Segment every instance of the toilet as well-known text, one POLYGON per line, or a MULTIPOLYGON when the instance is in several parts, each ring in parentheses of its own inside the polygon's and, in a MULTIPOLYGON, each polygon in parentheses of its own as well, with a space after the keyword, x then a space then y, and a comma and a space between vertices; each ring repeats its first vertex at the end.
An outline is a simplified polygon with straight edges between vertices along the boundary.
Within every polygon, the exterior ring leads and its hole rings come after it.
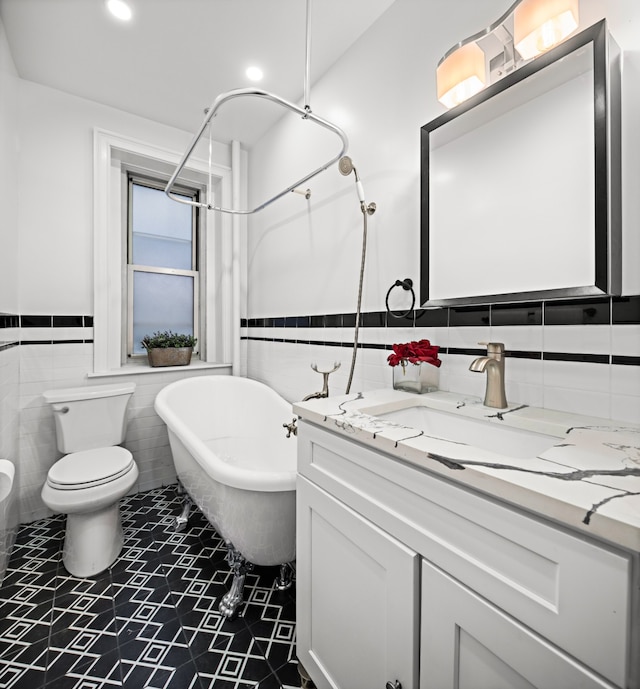
POLYGON ((128 383, 53 390, 43 393, 44 400, 53 408, 58 449, 65 455, 50 468, 41 495, 46 506, 54 512, 67 515, 63 557, 63 564, 70 574, 83 578, 95 575, 105 570, 115 562, 122 548, 123 534, 118 503, 133 487, 140 473, 130 452, 119 445, 125 439, 127 406, 135 388, 135 383, 128 383))

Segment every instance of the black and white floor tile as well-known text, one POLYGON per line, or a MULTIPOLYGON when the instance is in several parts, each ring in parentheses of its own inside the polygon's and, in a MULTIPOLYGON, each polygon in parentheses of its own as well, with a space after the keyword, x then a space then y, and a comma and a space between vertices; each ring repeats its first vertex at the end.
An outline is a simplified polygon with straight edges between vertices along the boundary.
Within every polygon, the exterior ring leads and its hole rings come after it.
POLYGON ((126 544, 120 557, 109 570, 88 580, 69 576, 60 561, 64 532, 64 516, 58 516, 21 527, 0 592, 0 689, 292 689, 301 685, 295 653, 295 587, 282 593, 273 586, 279 568, 257 567, 247 576, 244 609, 238 618, 230 622, 218 613, 218 602, 231 585, 224 543, 201 514, 193 510, 187 530, 177 533, 172 520, 180 513, 180 500, 173 485, 124 499, 121 505, 126 544))

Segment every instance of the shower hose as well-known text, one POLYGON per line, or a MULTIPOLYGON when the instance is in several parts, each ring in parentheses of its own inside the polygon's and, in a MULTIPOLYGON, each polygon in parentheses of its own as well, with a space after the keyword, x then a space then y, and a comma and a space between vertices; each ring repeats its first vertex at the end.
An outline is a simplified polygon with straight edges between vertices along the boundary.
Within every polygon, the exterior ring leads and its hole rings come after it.
POLYGON ((362 296, 363 282, 365 266, 367 238, 367 210, 363 205, 362 209, 363 217, 363 232, 362 251, 360 272, 355 325, 354 336, 354 340, 350 372, 345 392, 345 394, 349 394, 353 378, 357 355, 362 296))

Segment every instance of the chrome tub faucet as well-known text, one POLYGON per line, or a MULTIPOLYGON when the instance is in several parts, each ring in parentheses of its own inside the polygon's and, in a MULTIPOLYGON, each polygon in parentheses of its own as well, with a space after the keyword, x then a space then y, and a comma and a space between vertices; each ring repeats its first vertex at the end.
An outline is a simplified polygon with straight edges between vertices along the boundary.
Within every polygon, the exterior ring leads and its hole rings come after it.
POLYGON ((334 362, 334 366, 331 370, 327 371, 319 371, 316 363, 311 363, 311 368, 315 371, 320 373, 323 377, 323 386, 321 391, 309 394, 302 399, 303 402, 312 399, 326 398, 329 395, 328 380, 329 375, 335 371, 341 366, 340 362, 334 362))
POLYGON ((502 409, 508 407, 505 391, 505 355, 504 344, 499 342, 479 342, 478 344, 487 346, 487 356, 476 358, 470 365, 469 370, 475 372, 487 372, 486 388, 484 402, 485 406, 502 409))

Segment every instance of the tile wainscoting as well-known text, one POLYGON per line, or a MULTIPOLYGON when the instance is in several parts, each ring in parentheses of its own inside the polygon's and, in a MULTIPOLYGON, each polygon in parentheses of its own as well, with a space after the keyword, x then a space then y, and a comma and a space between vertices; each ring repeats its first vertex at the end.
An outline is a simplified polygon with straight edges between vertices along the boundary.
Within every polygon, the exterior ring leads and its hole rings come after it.
POLYGON ((0 313, 0 458, 7 458, 15 462, 18 456, 19 418, 18 400, 19 396, 19 356, 18 337, 18 316, 11 314, 0 313))
MULTIPOLYGON (((485 377, 468 372, 469 362, 484 351, 478 341, 503 341, 508 351, 507 370, 507 399, 531 405, 636 422, 640 419, 640 296, 624 297, 416 310, 399 320, 381 312, 362 313, 358 356, 351 391, 369 390, 391 386, 391 370, 385 362, 392 343, 426 338, 441 346, 440 388, 482 397, 485 377)), ((57 458, 53 417, 41 398, 42 392, 50 387, 76 387, 98 382, 86 379, 93 366, 93 316, 0 314, 0 454, 17 462, 21 523, 49 516, 39 496, 48 468, 57 458)), ((309 367, 314 361, 322 371, 338 360, 342 367, 329 378, 330 394, 344 393, 349 373, 353 343, 354 313, 243 319, 241 323, 243 368, 248 376, 266 382, 292 402, 322 388, 322 378, 309 367)), ((131 405, 125 446, 132 451, 142 473, 134 492, 153 489, 173 482, 175 478, 166 429, 152 407, 156 394, 163 386, 185 375, 211 375, 211 369, 127 375, 138 385, 131 405)))
POLYGON ((40 492, 50 466, 61 456, 57 449, 53 415, 41 396, 44 391, 51 388, 80 387, 129 380, 136 383, 136 390, 129 405, 127 431, 124 446, 131 451, 138 465, 140 476, 131 493, 147 491, 175 482, 175 473, 165 425, 156 414, 153 405, 157 393, 166 385, 182 377, 223 373, 224 369, 199 369, 195 367, 150 372, 143 368, 141 373, 120 374, 116 377, 88 378, 87 374, 93 371, 93 316, 0 314, 0 341, 8 345, 6 350, 0 349, 0 380, 10 377, 14 382, 10 388, 0 388, 3 414, 6 406, 13 410, 7 423, 2 415, 0 428, 2 447, 9 443, 4 455, 13 460, 18 470, 18 497, 21 524, 47 517, 51 514, 41 501, 40 492))
MULTIPOLYGON (((413 310, 404 318, 395 318, 383 312, 361 313, 358 362, 351 391, 376 389, 391 386, 391 371, 385 362, 393 343, 425 338, 441 346, 440 384, 442 389, 480 396, 484 395, 485 377, 472 374, 468 369, 471 360, 487 351, 477 344, 484 341, 504 341, 507 351, 507 398, 531 405, 627 421, 640 421, 640 296, 619 297, 413 310)), ((292 401, 321 388, 322 379, 309 368, 312 361, 325 371, 337 360, 342 367, 330 377, 330 391, 336 395, 344 392, 349 372, 356 313, 243 319, 241 331, 249 376, 266 382, 292 401)))

